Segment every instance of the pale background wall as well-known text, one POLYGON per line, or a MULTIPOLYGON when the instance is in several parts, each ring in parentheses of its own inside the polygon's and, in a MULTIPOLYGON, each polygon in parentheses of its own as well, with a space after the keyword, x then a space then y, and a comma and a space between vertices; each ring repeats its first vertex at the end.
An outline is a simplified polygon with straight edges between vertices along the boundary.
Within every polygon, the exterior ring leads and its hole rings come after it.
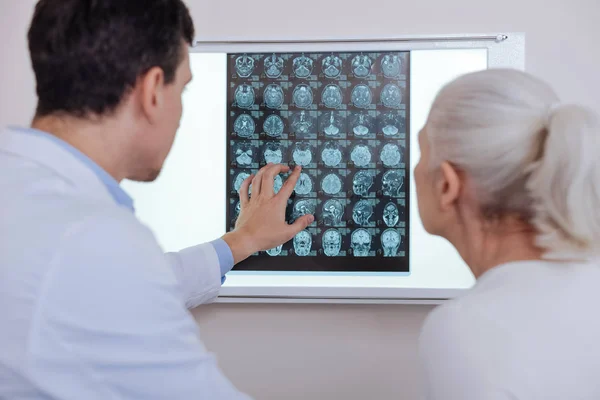
MULTIPOLYGON (((215 305, 195 312, 205 344, 218 355, 221 366, 236 385, 259 399, 314 400, 328 399, 361 400, 416 399, 419 395, 415 348, 420 326, 430 308, 423 306, 341 306, 215 305)), ((527 34, 526 55, 527 69, 552 83, 565 101, 578 101, 600 110, 600 0, 505 0, 501 1, 453 0, 386 1, 382 0, 312 0, 276 2, 237 0, 220 1, 188 0, 200 37, 206 39, 239 38, 305 38, 393 36, 407 34, 474 33, 519 31, 527 34)), ((0 0, 0 125, 29 122, 35 104, 34 85, 26 50, 25 33, 35 0, 0 0)))

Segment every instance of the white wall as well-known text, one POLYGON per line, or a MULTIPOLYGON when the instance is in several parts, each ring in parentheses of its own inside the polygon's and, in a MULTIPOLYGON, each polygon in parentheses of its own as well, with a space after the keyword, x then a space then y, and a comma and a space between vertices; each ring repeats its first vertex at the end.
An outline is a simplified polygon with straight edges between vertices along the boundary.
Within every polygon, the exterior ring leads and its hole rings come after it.
MULTIPOLYGON (((222 367, 236 385, 259 399, 314 400, 328 399, 363 400, 416 399, 418 395, 415 346, 420 326, 430 308, 422 306, 323 306, 218 305, 194 311, 207 346, 218 355, 222 367)), ((527 69, 552 83, 565 101, 578 101, 600 110, 600 26, 600 2, 596 0, 506 0, 493 2, 477 0, 420 0, 411 2, 395 0, 309 0, 289 2, 189 0, 200 38, 211 39, 234 38, 289 38, 370 37, 412 34, 505 32, 519 31, 527 34, 527 69)), ((28 122, 35 106, 34 85, 27 55, 25 35, 34 0, 0 0, 0 125, 28 122)))

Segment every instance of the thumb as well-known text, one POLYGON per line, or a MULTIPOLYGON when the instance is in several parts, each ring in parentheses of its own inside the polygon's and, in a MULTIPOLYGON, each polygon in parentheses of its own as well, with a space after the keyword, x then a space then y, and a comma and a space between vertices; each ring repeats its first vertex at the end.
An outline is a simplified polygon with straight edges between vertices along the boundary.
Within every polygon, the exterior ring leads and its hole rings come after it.
POLYGON ((297 235, 300 232, 307 228, 310 224, 314 222, 315 219, 313 215, 307 214, 297 219, 293 224, 289 225, 290 229, 290 235, 293 237, 297 235))

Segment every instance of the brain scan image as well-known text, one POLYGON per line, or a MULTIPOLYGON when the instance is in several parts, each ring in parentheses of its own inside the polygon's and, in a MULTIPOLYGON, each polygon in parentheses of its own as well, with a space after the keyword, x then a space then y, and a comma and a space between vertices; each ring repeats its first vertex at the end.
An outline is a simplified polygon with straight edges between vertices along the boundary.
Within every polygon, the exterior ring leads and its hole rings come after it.
POLYGON ((305 55, 301 55, 303 56, 298 57, 293 60, 293 67, 294 73, 297 77, 302 78, 306 78, 310 76, 312 72, 313 68, 313 60, 305 55))
POLYGON ((284 94, 283 90, 280 85, 274 84, 270 84, 265 88, 264 93, 264 101, 266 106, 271 109, 279 109, 283 105, 284 99, 284 94))
POLYGON ((334 137, 339 135, 342 129, 342 123, 343 125, 342 117, 334 111, 325 113, 321 116, 320 121, 320 131, 324 132, 326 136, 334 137))
POLYGON ((328 167, 332 168, 337 166, 341 163, 342 159, 342 151, 340 147, 337 143, 331 141, 326 143, 321 153, 321 158, 324 164, 328 167))
POLYGON ((307 256, 310 254, 312 245, 312 238, 311 234, 307 231, 301 231, 294 237, 293 242, 294 250, 297 256, 307 256))
POLYGON ((268 142, 265 147, 264 154, 263 152, 265 162, 267 163, 280 164, 283 159, 283 152, 280 144, 276 142, 268 142))
POLYGON ((367 257, 371 249, 371 245, 372 239, 371 234, 365 229, 361 228, 354 231, 351 236, 351 246, 355 257, 367 257))
POLYGON ((352 114, 352 116, 350 119, 351 128, 354 135, 359 136, 365 136, 370 134, 375 133, 375 119, 368 114, 362 113, 352 114))
POLYGON ((281 176, 277 175, 274 179, 274 193, 277 194, 281 189, 283 185, 283 180, 281 176))
POLYGON ((344 212, 344 208, 341 202, 335 199, 332 199, 325 202, 323 206, 323 223, 327 226, 337 226, 341 224, 344 212))
POLYGON ((342 69, 342 62, 341 58, 332 54, 324 58, 322 62, 322 70, 324 74, 327 78, 333 79, 338 77, 341 73, 342 69))
POLYGON ((281 245, 266 251, 267 254, 272 257, 280 255, 282 251, 283 245, 281 245))
POLYGON ((284 62, 283 58, 273 53, 270 57, 265 58, 264 63, 264 67, 265 75, 269 78, 275 79, 280 77, 283 71, 284 67, 284 62))
POLYGON ((242 184, 242 183, 251 175, 245 172, 240 172, 236 177, 234 181, 233 188, 235 192, 239 192, 240 189, 242 184))
POLYGON ((372 65, 372 60, 368 56, 360 54, 354 57, 352 61, 352 70, 355 76, 361 78, 365 78, 370 74, 372 65))
POLYGON ((316 208, 316 204, 315 200, 306 199, 308 200, 300 200, 295 203, 293 209, 292 214, 292 218, 294 221, 299 218, 305 215, 314 215, 316 208))
POLYGON ((365 226, 369 224, 370 220, 373 215, 374 211, 373 207, 370 201, 366 200, 359 200, 355 205, 352 213, 352 217, 355 223, 360 226, 365 226))
POLYGON ((386 78, 396 78, 400 74, 402 65, 402 61, 397 54, 387 54, 382 58, 381 63, 381 69, 383 73, 386 78))
POLYGON ((323 192, 329 195, 335 195, 339 193, 342 189, 342 182, 341 178, 337 175, 333 173, 326 175, 323 179, 321 184, 323 192))
POLYGON ((242 78, 247 78, 253 73, 254 69, 254 59, 246 54, 238 57, 235 62, 235 67, 237 75, 242 78))
POLYGON ((401 197, 403 192, 401 191, 403 184, 403 177, 398 170, 390 170, 383 175, 382 181, 383 195, 391 197, 401 197))
POLYGON ((394 227, 398 224, 399 220, 399 211, 397 205, 392 202, 388 202, 384 208, 383 213, 383 219, 387 227, 394 227))
POLYGON ((355 86, 352 92, 351 96, 351 100, 355 107, 360 108, 368 108, 372 101, 372 94, 371 90, 368 85, 362 84, 358 84, 360 85, 355 86))
POLYGON ((301 135, 305 135, 311 133, 315 124, 314 118, 310 116, 305 110, 299 112, 294 114, 292 118, 292 129, 296 134, 301 135))
POLYGON ((402 117, 396 113, 390 112, 382 115, 382 131, 385 136, 394 136, 398 134, 402 125, 402 117))
POLYGON ((374 181, 372 174, 366 171, 360 171, 356 173, 353 179, 353 191, 355 195, 362 196, 367 196, 370 190, 373 185, 374 181))
POLYGON ((313 190, 313 184, 312 180, 309 175, 305 173, 301 173, 301 174, 296 184, 295 188, 295 192, 299 195, 306 195, 312 192, 313 190))
POLYGON ((382 149, 380 153, 380 158, 383 164, 387 167, 395 167, 400 163, 402 159, 402 155, 400 149, 398 145, 391 143, 387 143, 382 149))
POLYGON ((268 136, 276 138, 281 136, 284 130, 284 123, 281 117, 277 115, 273 114, 268 116, 265 120, 263 124, 263 130, 268 136))
POLYGON ((293 101, 297 108, 308 108, 312 105, 313 101, 313 96, 312 89, 308 85, 304 84, 300 84, 294 89, 293 94, 293 101))
POLYGON ((365 145, 359 144, 354 147, 351 153, 351 159, 357 167, 366 167, 371 161, 372 156, 369 147, 365 145))
POLYGON ((392 229, 387 229, 382 233, 381 238, 381 242, 384 253, 384 257, 396 257, 398 253, 398 250, 400 246, 401 240, 400 234, 396 230, 392 229))
POLYGON ((339 86, 334 84, 329 84, 323 89, 322 96, 322 103, 328 108, 335 109, 339 108, 342 104, 343 97, 342 92, 339 86))
POLYGON ((293 152, 293 159, 296 164, 305 167, 311 164, 313 157, 310 144, 306 142, 300 142, 295 145, 293 152))
POLYGON ((242 142, 236 144, 234 148, 235 159, 238 166, 250 166, 253 162, 254 150, 251 144, 247 142, 242 142))
POLYGON ((341 249, 342 241, 342 236, 338 230, 334 229, 329 229, 323 234, 322 239, 322 245, 324 254, 329 257, 334 257, 339 255, 341 249))
POLYGON ((393 84, 387 84, 383 89, 381 93, 381 101, 384 106, 388 108, 400 108, 402 100, 402 96, 401 89, 397 85, 393 84))
POLYGON ((236 88, 235 93, 235 99, 238 107, 243 108, 250 108, 254 105, 255 99, 255 95, 254 88, 247 84, 242 84, 236 88))
POLYGON ((238 201, 235 207, 235 218, 237 219, 239 216, 241 212, 241 203, 242 202, 238 201))
POLYGON ((246 114, 240 114, 236 119, 234 123, 234 130, 237 134, 237 135, 241 137, 248 138, 252 137, 255 131, 255 123, 253 119, 250 115, 246 114))

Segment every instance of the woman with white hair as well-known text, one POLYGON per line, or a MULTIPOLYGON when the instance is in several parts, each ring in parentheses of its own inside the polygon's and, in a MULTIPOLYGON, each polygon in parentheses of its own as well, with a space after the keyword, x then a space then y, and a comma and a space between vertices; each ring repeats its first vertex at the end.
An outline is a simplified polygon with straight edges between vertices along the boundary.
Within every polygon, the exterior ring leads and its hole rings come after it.
POLYGON ((477 279, 475 286, 464 295, 439 307, 430 314, 421 333, 420 348, 428 399, 520 399, 600 399, 600 322, 595 313, 600 301, 600 267, 597 258, 600 248, 600 122, 592 111, 576 105, 563 105, 548 85, 523 72, 511 70, 487 70, 460 77, 443 88, 434 102, 426 124, 419 136, 421 158, 414 172, 420 213, 425 228, 429 233, 446 238, 458 251, 477 279))

